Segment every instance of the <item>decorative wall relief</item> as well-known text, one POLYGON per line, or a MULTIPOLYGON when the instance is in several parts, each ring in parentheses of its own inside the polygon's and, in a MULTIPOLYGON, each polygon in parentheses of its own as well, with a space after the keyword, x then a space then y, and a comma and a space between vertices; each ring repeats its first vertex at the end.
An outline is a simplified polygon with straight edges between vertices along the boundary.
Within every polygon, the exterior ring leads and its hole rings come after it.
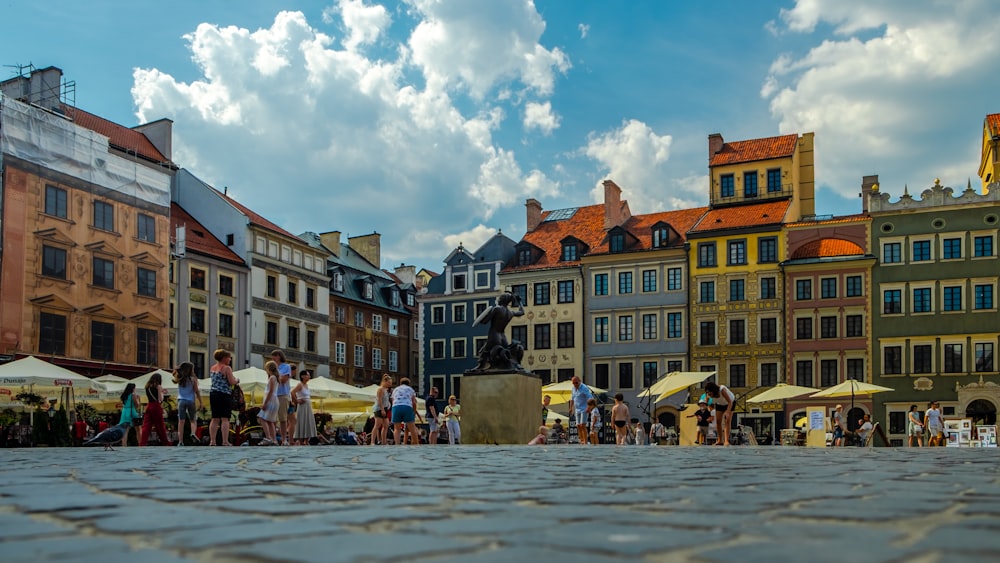
POLYGON ((913 380, 913 386, 914 390, 919 391, 929 391, 933 389, 933 380, 927 377, 921 377, 913 380))

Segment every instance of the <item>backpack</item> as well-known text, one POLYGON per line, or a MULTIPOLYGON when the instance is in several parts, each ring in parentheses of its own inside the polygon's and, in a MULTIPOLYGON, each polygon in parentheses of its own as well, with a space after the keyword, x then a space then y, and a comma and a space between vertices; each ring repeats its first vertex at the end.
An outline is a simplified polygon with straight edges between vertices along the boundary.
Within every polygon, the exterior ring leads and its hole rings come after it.
POLYGON ((242 413, 246 408, 246 404, 244 394, 239 384, 234 385, 231 393, 232 401, 232 409, 242 413))

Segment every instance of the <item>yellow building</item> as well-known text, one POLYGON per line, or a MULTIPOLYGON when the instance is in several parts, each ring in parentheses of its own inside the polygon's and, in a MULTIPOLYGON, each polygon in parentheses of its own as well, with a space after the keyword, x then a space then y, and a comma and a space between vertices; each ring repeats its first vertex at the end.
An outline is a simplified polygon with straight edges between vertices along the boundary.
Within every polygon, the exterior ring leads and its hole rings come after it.
POLYGON ((1000 113, 986 115, 984 126, 981 161, 979 168, 979 175, 984 185, 984 193, 988 193, 990 184, 1000 181, 998 174, 1000 166, 1000 113))

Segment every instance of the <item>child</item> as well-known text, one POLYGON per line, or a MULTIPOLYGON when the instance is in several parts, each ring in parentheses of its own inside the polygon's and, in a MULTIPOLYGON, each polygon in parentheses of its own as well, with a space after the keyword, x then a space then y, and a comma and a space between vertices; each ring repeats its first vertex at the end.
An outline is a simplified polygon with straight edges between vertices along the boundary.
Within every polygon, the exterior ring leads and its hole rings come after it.
POLYGON ((601 418, 599 410, 597 408, 596 399, 592 398, 587 400, 587 407, 586 412, 588 413, 589 421, 589 438, 590 444, 597 445, 598 443, 598 432, 601 427, 601 418))
POLYGON ((543 445, 547 443, 547 429, 544 425, 539 427, 538 433, 532 440, 528 442, 528 445, 543 445))
POLYGON ((277 445, 275 423, 278 418, 278 406, 279 402, 276 396, 277 387, 278 367, 274 361, 268 361, 265 365, 265 370, 268 375, 268 381, 261 410, 258 414, 258 420, 266 437, 257 444, 263 446, 268 446, 277 445))
POLYGON ((697 434, 696 443, 700 445, 705 445, 707 442, 709 425, 713 418, 711 411, 708 409, 707 402, 703 400, 699 402, 699 409, 692 414, 687 416, 687 418, 695 417, 697 420, 697 434))

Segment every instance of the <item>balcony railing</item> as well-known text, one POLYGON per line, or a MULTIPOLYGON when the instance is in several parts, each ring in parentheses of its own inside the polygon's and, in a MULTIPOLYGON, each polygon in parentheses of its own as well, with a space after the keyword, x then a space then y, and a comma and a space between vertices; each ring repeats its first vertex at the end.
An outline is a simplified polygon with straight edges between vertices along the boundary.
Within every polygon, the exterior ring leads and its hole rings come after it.
POLYGON ((793 196, 794 192, 794 185, 789 183, 774 187, 763 186, 758 188, 756 195, 746 195, 743 189, 736 189, 734 196, 726 196, 718 195, 713 201, 713 203, 723 204, 728 203, 734 203, 750 201, 764 201, 774 199, 785 198, 793 196))

